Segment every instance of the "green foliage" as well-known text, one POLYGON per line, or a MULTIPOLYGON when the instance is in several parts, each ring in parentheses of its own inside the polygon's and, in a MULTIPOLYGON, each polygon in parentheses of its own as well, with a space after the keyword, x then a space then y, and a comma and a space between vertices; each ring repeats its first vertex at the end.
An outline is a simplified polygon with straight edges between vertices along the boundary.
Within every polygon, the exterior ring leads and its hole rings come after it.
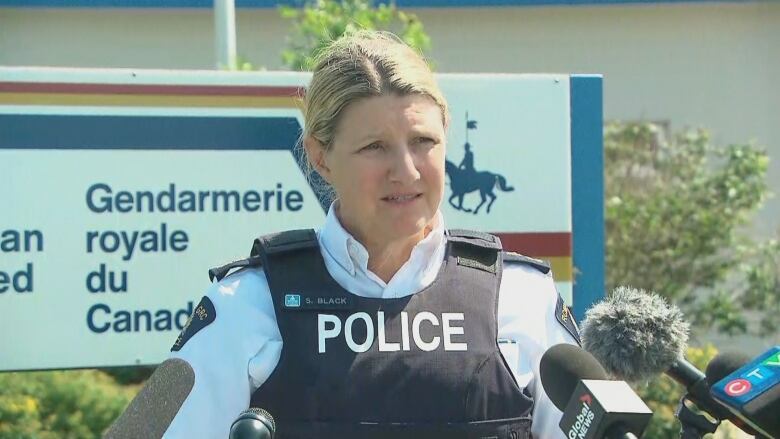
MULTIPOLYGON (((655 439, 679 437, 680 425, 674 415, 679 400, 683 393, 683 387, 663 374, 651 381, 645 386, 636 389, 641 398, 653 412, 653 417, 644 437, 651 439, 655 439)), ((709 345, 701 349, 689 348, 686 353, 686 358, 700 369, 704 370, 709 362, 717 353, 713 346, 709 345)))
POLYGON ((749 144, 723 147, 712 145, 706 131, 685 131, 667 142, 658 126, 650 123, 610 123, 605 126, 605 162, 607 246, 607 284, 610 290, 619 285, 629 285, 657 292, 679 304, 699 329, 711 327, 730 334, 747 332, 749 328, 745 310, 757 311, 765 316, 761 331, 776 330, 770 318, 780 310, 778 283, 777 245, 773 243, 762 245, 754 243, 740 232, 769 195, 766 178, 769 156, 761 149, 749 144))
POLYGON ((72 439, 99 438, 124 409, 137 391, 134 387, 121 387, 110 377, 100 371, 81 371, 27 372, 0 373, 0 439, 72 439))
MULTIPOLYGON (((643 386, 636 388, 638 394, 653 412, 653 417, 643 437, 647 439, 666 439, 679 437, 680 431, 680 424, 674 414, 680 399, 684 393, 684 388, 666 375, 662 375, 643 386)), ((700 370, 704 370, 708 364, 718 352, 713 345, 707 345, 701 348, 688 347, 685 357, 700 370)), ((722 422, 714 436, 722 439, 743 437, 737 428, 728 422, 722 422)))
POLYGON ((293 21, 293 29, 287 40, 287 47, 282 53, 282 58, 285 65, 294 70, 306 71, 313 69, 313 59, 320 50, 347 32, 363 29, 370 30, 388 30, 394 32, 405 42, 423 54, 430 46, 430 39, 424 30, 422 24, 416 15, 398 10, 393 3, 374 6, 370 0, 317 0, 299 9, 285 6, 280 7, 280 13, 282 17, 293 21))
POLYGON ((236 63, 234 67, 230 68, 226 66, 221 65, 220 68, 222 70, 245 71, 251 71, 258 70, 263 71, 268 70, 264 67, 256 67, 245 57, 241 55, 237 55, 236 59, 236 63))
POLYGON ((766 310, 762 315, 760 321, 760 330, 764 333, 774 333, 778 332, 777 316, 780 312, 780 241, 776 239, 768 242, 759 248, 753 264, 744 264, 742 267, 747 283, 742 295, 742 303, 750 309, 762 309, 766 310))

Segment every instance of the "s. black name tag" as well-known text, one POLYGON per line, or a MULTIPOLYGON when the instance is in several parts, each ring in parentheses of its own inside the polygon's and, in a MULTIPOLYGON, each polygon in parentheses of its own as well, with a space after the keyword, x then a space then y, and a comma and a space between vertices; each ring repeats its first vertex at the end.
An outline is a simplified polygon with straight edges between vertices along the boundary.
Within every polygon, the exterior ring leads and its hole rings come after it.
POLYGON ((354 298, 349 296, 334 296, 310 294, 293 293, 289 293, 284 296, 283 309, 293 311, 319 311, 350 310, 354 308, 354 298))

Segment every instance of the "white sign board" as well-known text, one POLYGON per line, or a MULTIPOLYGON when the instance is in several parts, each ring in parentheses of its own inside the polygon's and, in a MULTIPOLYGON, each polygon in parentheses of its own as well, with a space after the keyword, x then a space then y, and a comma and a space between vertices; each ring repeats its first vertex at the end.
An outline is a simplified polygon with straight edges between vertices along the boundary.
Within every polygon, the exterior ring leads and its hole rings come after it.
MULTIPOLYGON (((292 152, 302 124, 296 96, 304 91, 307 74, 262 73, 60 70, 6 70, 0 80, 0 268, 0 370, 94 367, 157 363, 162 360, 208 285, 207 269, 247 256, 254 237, 283 229, 319 227, 328 207, 315 196, 292 152)), ((572 294, 570 116, 568 75, 440 75, 439 79, 451 106, 452 122, 448 137, 448 159, 456 168, 468 156, 464 146, 468 141, 474 172, 488 172, 501 176, 506 184, 485 189, 496 198, 483 204, 479 189, 459 195, 453 192, 453 179, 474 177, 450 174, 442 207, 447 227, 472 228, 500 234, 507 248, 552 261, 559 290, 570 303, 572 294)))

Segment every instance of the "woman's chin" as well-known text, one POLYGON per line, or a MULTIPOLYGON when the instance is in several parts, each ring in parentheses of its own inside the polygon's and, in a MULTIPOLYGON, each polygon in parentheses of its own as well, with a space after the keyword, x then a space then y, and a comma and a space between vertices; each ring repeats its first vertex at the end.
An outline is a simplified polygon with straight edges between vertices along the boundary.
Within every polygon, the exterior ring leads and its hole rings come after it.
POLYGON ((392 223, 387 224, 386 235, 395 239, 407 239, 415 237, 422 239, 426 233, 430 221, 422 218, 416 221, 405 220, 390 222, 392 223))

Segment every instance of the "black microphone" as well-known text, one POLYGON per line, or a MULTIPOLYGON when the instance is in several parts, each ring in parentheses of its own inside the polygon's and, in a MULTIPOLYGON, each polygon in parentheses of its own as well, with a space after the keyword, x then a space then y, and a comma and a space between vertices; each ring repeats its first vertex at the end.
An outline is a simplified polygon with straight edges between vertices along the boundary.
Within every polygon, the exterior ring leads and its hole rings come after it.
POLYGON ((275 423, 273 417, 266 410, 259 408, 252 407, 242 412, 233 423, 230 430, 229 439, 273 439, 275 434, 275 423))
MULTIPOLYGON (((580 332, 583 348, 592 354, 604 367, 613 378, 635 383, 645 382, 661 374, 667 375, 685 387, 687 392, 686 398, 718 420, 728 419, 738 425, 743 424, 730 412, 714 400, 710 394, 710 384, 703 373, 682 357, 688 340, 689 326, 680 310, 659 295, 628 287, 617 287, 609 298, 597 304, 588 310, 580 332)), ((747 433, 756 434, 752 429, 743 428, 747 433)))
POLYGON ((112 425, 103 438, 112 439, 162 438, 194 386, 195 374, 191 366, 185 360, 173 358, 165 361, 158 367, 123 413, 112 425))
POLYGON ((710 362, 707 366, 705 371, 705 375, 709 383, 713 384, 721 380, 750 362, 752 358, 749 356, 740 352, 733 351, 725 352, 725 351, 717 354, 710 362))
POLYGON ((568 344, 560 344, 552 347, 543 354, 540 363, 540 376, 544 390, 555 406, 564 413, 559 425, 567 437, 576 437, 581 439, 602 438, 614 438, 627 439, 640 437, 652 417, 652 412, 624 381, 608 381, 606 372, 594 357, 579 347, 568 344))
MULTIPOLYGON (((708 364, 705 370, 705 374, 707 381, 711 386, 742 367, 750 361, 751 357, 739 352, 733 351, 728 352, 719 352, 708 364)), ((757 433, 753 433, 753 429, 740 419, 732 419, 731 422, 736 426, 744 431, 748 431, 755 436, 759 436, 757 433)))
POLYGON ((743 425, 736 424, 744 430, 746 425, 765 436, 775 438, 780 437, 780 367, 780 346, 775 346, 757 357, 744 362, 744 356, 733 354, 726 354, 715 357, 707 368, 707 377, 711 385, 711 394, 714 399, 734 414, 743 425))

